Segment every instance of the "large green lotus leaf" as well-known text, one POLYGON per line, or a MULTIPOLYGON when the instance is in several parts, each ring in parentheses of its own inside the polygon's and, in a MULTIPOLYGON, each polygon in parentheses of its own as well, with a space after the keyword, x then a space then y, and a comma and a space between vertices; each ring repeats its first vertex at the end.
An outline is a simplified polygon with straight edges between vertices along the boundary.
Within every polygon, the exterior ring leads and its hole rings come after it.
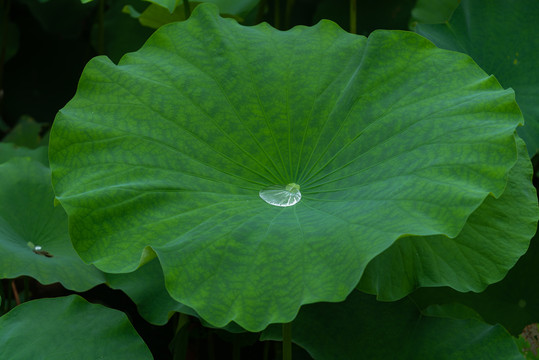
POLYGON ((536 235, 532 240, 528 251, 519 260, 503 280, 488 287, 482 293, 461 293, 448 288, 422 288, 411 295, 418 304, 423 307, 433 304, 445 304, 449 302, 459 302, 474 309, 489 323, 499 323, 509 330, 514 335, 520 334, 525 326, 534 323, 539 323, 539 288, 537 284, 537 267, 539 263, 539 236, 536 235))
POLYGON ((54 207, 54 195, 50 180, 50 169, 29 157, 23 158, 15 158, 0 165, 0 235, 0 278, 13 278, 23 275, 31 276, 44 284, 59 282, 66 288, 78 291, 85 291, 105 281, 104 275, 92 265, 85 264, 76 253, 69 239, 67 217, 61 206, 54 207), (34 247, 41 246, 41 250, 34 247))
MULTIPOLYGON (((430 308, 420 311, 414 303, 408 299, 387 303, 376 301, 374 297, 353 291, 345 302, 336 304, 322 303, 304 306, 292 324, 292 341, 307 350, 314 359, 370 359, 424 360, 436 359, 459 360, 523 359, 511 335, 500 325, 491 326, 480 321, 473 314, 469 318, 469 312, 453 306, 430 308)), ((271 325, 261 336, 262 340, 282 340, 279 327, 271 325)))
POLYGON ((16 307, 0 318, 0 358, 13 360, 46 359, 152 359, 152 355, 129 321, 125 313, 96 304, 91 304, 77 295, 73 295, 65 297, 50 299, 42 299, 26 302, 16 307))
POLYGON ((527 250, 531 239, 535 233, 539 216, 539 210, 537 206, 537 195, 531 181, 533 171, 524 142, 518 138, 519 158, 510 173, 507 188, 499 199, 489 196, 485 201, 470 217, 460 234, 452 240, 442 236, 406 237, 398 239, 392 246, 369 263, 359 285, 361 290, 378 295, 379 300, 395 300, 403 297, 418 287, 449 286, 460 291, 472 291, 479 292, 485 289, 488 284, 501 280, 507 272, 527 250))
POLYGON ((194 316, 198 316, 192 309, 174 300, 166 290, 165 283, 162 270, 158 260, 154 259, 140 268, 133 272, 125 274, 105 274, 108 283, 111 288, 119 289, 126 293, 136 304, 139 314, 147 321, 156 325, 162 325, 166 324, 174 312, 180 312, 194 316))
MULTIPOLYGON (((85 67, 75 98, 58 113, 51 133, 50 157, 56 195, 70 217, 70 233, 80 257, 108 273, 129 272, 138 268, 144 248, 150 246, 161 261, 167 289, 174 299, 190 307, 215 326, 223 326, 232 320, 252 332, 264 328, 268 323, 291 321, 302 304, 319 301, 341 301, 356 286, 367 263, 403 235, 457 235, 470 215, 490 193, 500 197, 507 183, 507 174, 517 160, 514 129, 523 120, 511 90, 503 90, 494 78, 486 75, 468 56, 439 49, 423 38, 411 32, 376 31, 368 38, 347 33, 331 22, 325 20, 313 27, 298 27, 283 33, 265 24, 245 28, 233 20, 220 18, 213 4, 198 5, 189 21, 162 26, 137 53, 127 54, 117 66, 104 57, 96 57, 85 67), (298 183, 303 198, 294 206, 271 206, 258 196, 261 188, 298 183)), ((297 194, 297 185, 289 185, 287 194, 297 194)))
POLYGON ((512 87, 515 91, 517 101, 522 110, 526 124, 523 128, 519 129, 519 133, 526 142, 530 155, 534 155, 539 148, 539 102, 536 97, 539 92, 539 68, 536 63, 539 56, 539 37, 529 35, 539 33, 539 3, 535 0, 508 1, 503 0, 462 0, 460 5, 455 11, 449 22, 433 25, 419 24, 415 30, 435 43, 438 47, 463 52, 470 55, 487 73, 494 74, 504 87, 512 87))

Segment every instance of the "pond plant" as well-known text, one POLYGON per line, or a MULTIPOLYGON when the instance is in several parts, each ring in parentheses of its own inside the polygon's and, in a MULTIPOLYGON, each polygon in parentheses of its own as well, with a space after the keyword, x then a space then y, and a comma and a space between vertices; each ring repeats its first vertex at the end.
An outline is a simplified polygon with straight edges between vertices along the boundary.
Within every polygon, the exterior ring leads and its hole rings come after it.
MULTIPOLYGON (((139 50, 125 54, 116 63, 106 56, 96 56, 85 65, 75 95, 55 116, 48 147, 24 148, 5 140, 0 145, 0 278, 13 279, 1 288, 0 359, 48 358, 137 359, 161 358, 135 325, 135 319, 156 326, 171 326, 170 359, 228 358, 215 348, 215 340, 232 344, 231 358, 240 358, 243 346, 280 341, 283 349, 262 345, 263 358, 332 359, 520 359, 534 356, 533 324, 539 321, 534 289, 529 293, 515 292, 517 310, 507 309, 510 320, 492 314, 506 306, 487 294, 516 277, 507 271, 529 271, 539 212, 530 157, 536 153, 535 104, 527 99, 539 90, 533 77, 527 87, 516 68, 515 89, 503 66, 487 71, 466 46, 447 46, 451 38, 458 44, 464 16, 475 9, 471 1, 463 0, 450 20, 438 25, 414 24, 415 31, 375 30, 368 37, 349 33, 330 20, 281 31, 264 22, 251 27, 238 23, 239 14, 208 4, 155 1, 143 14, 127 6, 124 11, 157 29, 139 50), (122 290, 137 306, 127 314, 87 291, 95 287, 122 290), (33 297, 28 289, 31 278, 42 284, 60 283, 66 291, 58 297, 33 297), (207 352, 192 347, 204 336, 207 352), (517 325, 518 311, 527 312, 517 325)), ((519 60, 513 66, 530 61, 530 54, 522 50, 519 60)))

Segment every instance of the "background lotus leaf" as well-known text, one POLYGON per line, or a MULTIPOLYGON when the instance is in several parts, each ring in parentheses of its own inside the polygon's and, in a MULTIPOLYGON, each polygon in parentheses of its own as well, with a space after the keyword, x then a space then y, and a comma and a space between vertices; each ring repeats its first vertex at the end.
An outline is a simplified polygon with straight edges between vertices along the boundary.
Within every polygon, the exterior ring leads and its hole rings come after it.
POLYGON ((539 2, 532 0, 511 1, 499 0, 462 0, 449 21, 443 24, 418 24, 415 31, 431 40, 439 47, 469 54, 487 73, 494 74, 504 88, 512 87, 515 91, 517 101, 522 110, 526 124, 523 128, 519 129, 519 133, 526 142, 530 155, 533 156, 539 149, 539 102, 536 97, 539 92, 539 69, 536 62, 539 57, 539 37, 530 35, 539 33, 539 2))
MULTIPOLYGON (((156 29, 166 24, 173 22, 186 20, 190 13, 186 13, 185 3, 182 3, 176 7, 172 13, 168 11, 168 9, 156 4, 149 5, 144 11, 140 13, 130 6, 125 6, 122 11, 130 14, 132 18, 138 19, 141 25, 154 29, 156 29)), ((200 2, 189 1, 189 12, 201 3, 200 2)))
POLYGON ((534 323, 539 323, 539 289, 536 283, 535 278, 539 261, 539 237, 535 235, 526 254, 520 258, 516 265, 511 269, 503 280, 488 287, 481 293, 463 293, 447 288, 420 288, 410 296, 422 307, 433 304, 446 304, 450 302, 459 302, 475 310, 488 322, 492 324, 500 323, 514 335, 520 334, 525 326, 534 323))
MULTIPOLYGON (((140 25, 139 21, 122 12, 122 8, 128 7, 134 11, 143 11, 148 5, 147 1, 137 0, 115 0, 109 4, 104 14, 104 33, 106 34, 104 38, 104 54, 108 56, 111 60, 117 63, 125 53, 138 50, 151 35, 154 30, 140 25)), ((99 30, 96 24, 92 30, 92 44, 96 50, 99 46, 99 30)))
MULTIPOLYGON (((212 3, 218 6, 221 12, 224 13, 238 15, 243 16, 254 8, 259 1, 260 0, 205 0, 204 2, 212 3)), ((181 0, 145 0, 161 7, 168 9, 171 14, 176 8, 180 6, 184 6, 185 1, 181 0)), ((191 5, 191 9, 195 8, 191 5)), ((191 4, 191 1, 188 2, 191 4)))
POLYGON ((156 325, 165 325, 173 314, 176 312, 197 316, 196 312, 171 298, 166 289, 162 270, 158 260, 154 259, 140 268, 133 272, 125 274, 106 274, 107 282, 111 288, 122 290, 136 303, 139 314, 147 321, 156 325))
MULTIPOLYGON (((0 27, 0 48, 5 48, 5 57, 4 61, 7 61, 13 57, 17 52, 19 48, 19 41, 20 35, 19 30, 16 24, 10 21, 7 21, 5 26, 0 27), (4 40, 7 44, 3 45, 4 40)), ((4 15, 4 8, 0 8, 0 18, 4 23, 7 19, 4 15)))
POLYGON ((147 1, 154 4, 158 5, 164 8, 168 9, 169 12, 172 13, 177 5, 180 1, 176 0, 145 0, 147 1))
POLYGON ((50 169, 43 164, 28 157, 14 158, 0 165, 0 242, 0 278, 13 278, 23 275, 31 276, 43 284, 59 282, 66 288, 78 291, 85 291, 105 281, 104 275, 93 266, 84 264, 73 248, 68 235, 67 217, 64 210, 59 206, 54 207, 54 196, 50 180, 50 169), (34 252, 34 246, 41 246, 51 257, 34 252))
POLYGON ((411 237, 400 238, 388 249, 369 263, 359 285, 360 289, 370 293, 377 294, 378 298, 386 301, 400 299, 418 287, 449 286, 460 291, 483 291, 487 285, 501 280, 507 272, 526 251, 536 230, 539 216, 536 191, 531 182, 533 169, 529 160, 524 142, 519 138, 519 159, 510 173, 507 188, 500 198, 496 199, 491 196, 471 215, 461 233, 454 240, 441 236, 411 237))
MULTIPOLYGON (((374 297, 353 291, 345 302, 336 304, 322 303, 304 306, 292 324, 292 340, 310 353, 313 358, 318 360, 331 359, 391 359, 404 360, 452 359, 471 360, 508 359, 520 360, 522 357, 511 335, 499 325, 492 326, 479 321, 476 315, 465 309, 449 305, 421 310, 409 299, 386 303, 376 301, 374 297)), ((278 327, 271 326, 261 336, 261 340, 278 340, 282 338, 278 327)))
POLYGON ((107 359, 153 359, 151 353, 130 323, 126 315, 116 310, 110 309, 101 305, 91 304, 77 295, 72 295, 65 297, 34 300, 21 304, 0 318, 0 358, 13 360, 42 359, 78 359, 82 360, 107 359))
POLYGON ((517 160, 514 129, 523 120, 511 90, 503 90, 494 78, 486 75, 468 56, 439 49, 417 34, 397 31, 376 31, 368 38, 347 33, 329 21, 280 33, 266 24, 245 28, 233 20, 219 18, 216 6, 204 4, 197 7, 188 21, 161 26, 138 52, 128 54, 116 65, 104 57, 96 57, 85 67, 75 98, 58 113, 51 133, 50 158, 56 195, 70 217, 70 233, 80 257, 109 273, 129 272, 138 268, 143 250, 149 246, 156 252, 163 269, 167 289, 174 299, 190 307, 214 326, 223 326, 232 320, 251 332, 263 329, 269 323, 291 321, 302 304, 320 301, 342 301, 356 285, 367 263, 403 235, 458 235, 469 216, 489 194, 499 198, 506 186, 508 173, 517 160), (291 208, 267 205, 257 194, 263 187, 299 183, 303 199, 291 208))
POLYGON ((438 23, 442 23, 450 19, 452 14, 459 4, 461 0, 418 0, 415 5, 411 13, 411 17, 413 21, 421 23, 433 24, 438 23))
POLYGON ((12 143, 0 143, 0 163, 3 163, 13 158, 18 157, 25 157, 30 158, 39 162, 48 167, 48 147, 44 146, 38 147, 34 149, 23 147, 18 146, 12 143))
MULTIPOLYGON (((167 291, 166 289, 162 270, 158 260, 154 259, 143 266, 139 267, 136 271, 124 274, 105 274, 107 279, 107 283, 111 288, 121 290, 129 296, 137 306, 138 311, 143 318, 152 324, 158 325, 162 325, 166 324, 172 315, 177 312, 199 318, 198 314, 192 309, 174 300, 167 291)), ((230 323, 223 329, 229 332, 236 333, 245 332, 245 330, 234 323, 230 323)), ((208 323, 203 319, 199 319, 206 327, 214 327, 208 323)))
MULTIPOLYGON (((175 10, 171 13, 166 9, 161 6, 154 4, 152 4, 145 9, 142 13, 137 12, 134 8, 129 5, 124 7, 123 12, 130 14, 132 18, 138 19, 141 25, 151 28, 156 29, 166 24, 173 22, 186 20, 190 13, 186 13, 185 3, 182 3, 174 9, 175 10)), ((226 17, 232 17, 240 22, 243 20, 239 16, 233 15, 235 13, 224 13, 220 5, 221 16, 226 17)), ((202 2, 189 1, 189 11, 191 11, 202 2)))
POLYGON ((48 144, 48 137, 43 137, 39 134, 43 131, 44 124, 38 123, 32 118, 28 116, 22 116, 19 120, 17 124, 2 140, 3 143, 10 143, 19 146, 33 149, 48 144))

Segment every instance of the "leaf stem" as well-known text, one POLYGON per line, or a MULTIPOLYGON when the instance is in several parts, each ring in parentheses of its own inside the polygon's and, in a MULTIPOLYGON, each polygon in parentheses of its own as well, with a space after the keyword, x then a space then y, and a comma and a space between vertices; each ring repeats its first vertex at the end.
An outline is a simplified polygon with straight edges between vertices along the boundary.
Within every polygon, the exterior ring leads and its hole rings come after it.
POLYGON ((24 297, 24 301, 28 301, 30 296, 29 287, 29 281, 28 277, 25 276, 23 280, 24 282, 24 291, 23 293, 24 297))
POLYGON ((208 358, 210 360, 216 360, 215 354, 215 350, 214 337, 213 333, 210 331, 208 334, 207 342, 208 358))
POLYGON ((0 316, 4 314, 5 313, 4 308, 5 310, 7 298, 5 292, 4 293, 3 281, 4 280, 0 279, 0 316))
POLYGON ((233 345, 232 343, 233 348, 232 351, 233 349, 232 359, 235 360, 241 360, 241 348, 237 338, 234 338, 233 345))
POLYGON ((16 305, 20 305, 21 303, 18 291, 16 287, 15 280, 13 280, 11 281, 11 285, 13 292, 14 297, 16 304, 16 305))
POLYGON ((101 55, 105 53, 105 37, 104 32, 105 34, 104 23, 104 16, 105 0, 99 0, 98 9, 98 38, 97 51, 99 55, 101 55))
POLYGON ((274 26, 276 29, 280 29, 280 0, 275 0, 274 5, 274 26))
POLYGON ((184 7, 185 19, 188 19, 190 17, 191 13, 190 4, 189 5, 189 0, 183 0, 184 7))
POLYGON ((269 354, 270 346, 271 342, 269 341, 264 341, 263 354, 263 359, 261 360, 268 360, 269 358, 269 354))
POLYGON ((291 19, 292 11, 295 1, 296 0, 287 0, 286 2, 285 21, 285 28, 288 29, 291 27, 291 19))
POLYGON ((357 0, 350 0, 350 33, 357 34, 357 0))
POLYGON ((12 302, 11 300, 12 296, 12 289, 10 285, 9 284, 9 280, 6 280, 7 285, 6 286, 7 290, 5 306, 6 304, 6 306, 4 310, 4 313, 8 312, 10 310, 12 302))
POLYGON ((175 334, 178 334, 183 327, 187 324, 189 323, 189 317, 188 315, 183 313, 179 313, 179 315, 177 325, 176 327, 175 334))
POLYGON ((282 326, 282 334, 283 340, 282 344, 283 356, 283 360, 291 360, 292 358, 292 341, 291 343, 292 335, 292 323, 290 322, 288 323, 283 323, 282 326))
POLYGON ((256 19, 256 24, 261 23, 263 20, 267 5, 267 0, 261 0, 258 5, 258 9, 256 19))

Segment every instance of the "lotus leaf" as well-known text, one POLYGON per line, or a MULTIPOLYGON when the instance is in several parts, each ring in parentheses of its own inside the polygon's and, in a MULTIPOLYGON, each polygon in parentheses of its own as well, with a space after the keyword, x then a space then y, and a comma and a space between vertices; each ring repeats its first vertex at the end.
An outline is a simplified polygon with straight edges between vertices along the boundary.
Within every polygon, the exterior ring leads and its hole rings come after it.
POLYGON ((111 359, 131 359, 135 360, 152 359, 151 353, 130 323, 126 315, 118 311, 95 304, 91 304, 76 294, 62 298, 40 299, 27 302, 16 307, 0 318, 0 358, 14 360, 41 359, 76 359, 80 360, 111 359))
POLYGON ((359 286, 364 291, 378 295, 378 298, 386 301, 400 299, 418 287, 449 286, 460 291, 483 291, 487 285, 501 280, 528 248, 531 239, 535 233, 539 216, 536 191, 531 182, 532 170, 524 142, 519 138, 519 160, 510 173, 507 188, 499 199, 489 196, 479 208, 471 215, 461 233, 454 240, 443 236, 407 237, 400 238, 388 249, 369 263, 359 286))
MULTIPOLYGON (((0 165, 0 238, 0 278, 13 278, 23 275, 31 276, 44 284, 59 282, 66 288, 78 291, 85 291, 105 281, 103 274, 92 265, 85 264, 76 253, 69 239, 67 217, 64 210, 59 206, 54 207, 54 196, 51 184, 49 167, 28 157, 10 159, 0 165)), ((26 154, 39 155, 39 148, 33 151, 26 150, 26 154)))
MULTIPOLYGON (((442 360, 486 360, 495 359, 520 360, 522 357, 511 335, 499 325, 488 325, 477 319, 477 315, 462 306, 445 305, 420 309, 409 299, 387 303, 375 301, 374 297, 354 291, 345 302, 336 304, 323 303, 304 306, 292 324, 292 337, 294 342, 308 351, 314 359, 322 360, 343 359, 366 359, 429 360, 434 358, 442 360)), ((272 326, 262 333, 262 340, 281 340, 279 328, 272 326)))
POLYGON ((234 321, 249 331, 261 330, 270 323, 292 321, 303 303, 343 300, 357 284, 368 263, 404 235, 457 237, 469 217, 490 194, 498 199, 506 187, 508 174, 517 161, 515 129, 523 121, 512 90, 503 90, 494 77, 487 75, 466 55, 439 49, 418 34, 399 31, 375 31, 368 38, 347 33, 330 21, 280 32, 265 24, 245 28, 233 20, 220 18, 214 4, 201 4, 187 21, 165 25, 156 31, 139 51, 125 55, 117 66, 104 56, 95 58, 85 67, 75 97, 58 113, 51 133, 50 158, 55 191, 70 220, 70 234, 77 252, 86 261, 109 273, 132 272, 139 266, 144 249, 152 248, 162 265, 167 289, 174 299, 190 307, 215 327, 234 321), (293 206, 271 206, 258 195, 263 188, 296 184, 302 199, 293 206))
POLYGON ((532 0, 509 1, 503 0, 462 0, 449 21, 443 24, 418 24, 415 30, 435 43, 438 47, 462 52, 468 54, 489 74, 494 74, 504 87, 512 87, 515 91, 517 101, 523 112, 526 125, 519 129, 519 133, 526 142, 530 155, 533 156, 539 149, 539 103, 536 98, 539 91, 539 69, 536 62, 539 57, 539 37, 529 35, 539 33, 539 2, 532 0))

